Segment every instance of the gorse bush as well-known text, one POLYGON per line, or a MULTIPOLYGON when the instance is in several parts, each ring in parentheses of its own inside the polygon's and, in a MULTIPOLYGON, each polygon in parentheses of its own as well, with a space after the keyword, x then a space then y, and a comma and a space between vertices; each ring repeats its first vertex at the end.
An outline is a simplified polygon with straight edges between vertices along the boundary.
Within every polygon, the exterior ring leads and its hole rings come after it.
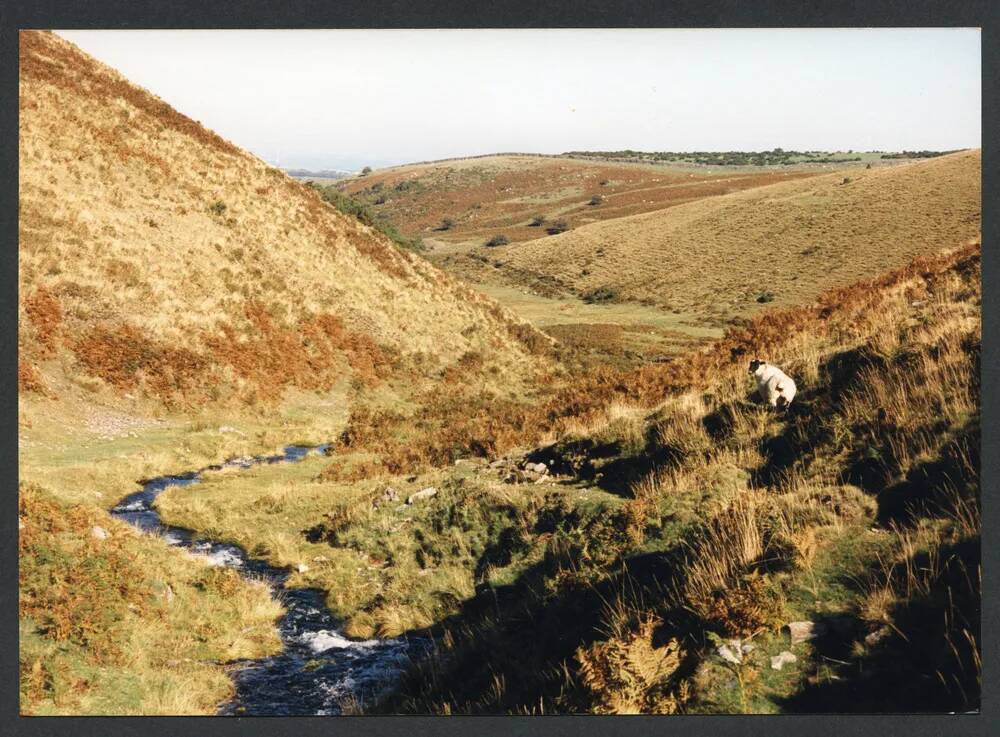
POLYGON ((608 286, 600 286, 585 292, 582 296, 583 301, 589 304, 607 302, 613 301, 618 299, 619 295, 618 291, 614 287, 608 286))
POLYGON ((549 235, 553 235, 565 232, 570 228, 565 220, 557 220, 550 224, 546 231, 549 235))
POLYGON ((530 227, 538 227, 544 224, 546 220, 545 216, 541 215, 535 215, 530 222, 530 227))
POLYGON ((494 247, 501 246, 509 244, 509 240, 507 236, 502 234, 497 234, 483 244, 487 247, 494 247))

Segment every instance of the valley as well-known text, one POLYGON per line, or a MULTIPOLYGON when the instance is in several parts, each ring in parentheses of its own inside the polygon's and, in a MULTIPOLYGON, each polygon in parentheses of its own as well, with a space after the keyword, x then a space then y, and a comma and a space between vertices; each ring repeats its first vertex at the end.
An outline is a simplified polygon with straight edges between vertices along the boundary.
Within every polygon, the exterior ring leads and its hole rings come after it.
POLYGON ((401 166, 333 180, 297 181, 187 117, 53 33, 21 33, 18 353, 20 704, 25 715, 665 714, 965 711, 978 709, 981 679, 980 574, 981 151, 974 149, 911 159, 805 162, 765 168, 607 157, 499 155, 401 166), (747 364, 763 356, 795 378, 799 394, 786 411, 759 403, 747 364))

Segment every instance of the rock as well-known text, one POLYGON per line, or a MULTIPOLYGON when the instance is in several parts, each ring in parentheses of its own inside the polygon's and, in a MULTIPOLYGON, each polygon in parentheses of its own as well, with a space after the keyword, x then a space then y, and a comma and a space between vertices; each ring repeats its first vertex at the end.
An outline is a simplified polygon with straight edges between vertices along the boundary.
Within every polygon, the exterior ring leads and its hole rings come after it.
POLYGON ((826 627, 820 623, 816 623, 808 621, 801 621, 799 622, 791 622, 786 626, 790 633, 791 639, 791 645, 795 645, 810 640, 825 633, 826 627))
POLYGON ((505 465, 506 461, 503 459, 498 459, 489 463, 489 468, 499 468, 505 465))
POLYGON ((869 647, 873 647, 877 645, 888 636, 891 634, 891 628, 884 624, 883 626, 867 635, 864 639, 865 644, 869 647))
POLYGON ((547 466, 543 463, 529 463, 531 462, 525 464, 524 469, 528 471, 543 475, 547 474, 548 470, 547 466))
POLYGON ((540 476, 535 480, 534 484, 539 484, 544 483, 548 479, 544 476, 540 476))
POLYGON ((102 540, 109 538, 109 534, 103 527, 97 526, 93 526, 91 532, 91 537, 95 539, 102 540))
POLYGON ((25 529, 25 525, 23 521, 19 516, 18 519, 18 529, 21 530, 25 529))
POLYGON ((417 501, 425 500, 436 496, 438 490, 434 487, 429 487, 409 495, 406 501, 407 505, 411 505, 417 501))
POLYGON ((775 670, 782 670, 784 664, 796 662, 797 658, 794 654, 787 650, 782 652, 778 656, 770 657, 771 668, 775 670))
POLYGON ((302 573, 309 571, 309 567, 304 563, 299 563, 297 567, 297 572, 302 573))
POLYGON ((173 602, 174 598, 174 593, 171 586, 167 583, 165 593, 166 600, 168 604, 173 602))
POLYGON ((748 654, 753 651, 757 647, 751 643, 743 643, 740 648, 744 655, 748 654))
POLYGON ((742 663, 743 659, 743 653, 740 647, 739 641, 731 641, 730 643, 721 645, 717 648, 718 655, 724 660, 733 664, 738 665, 742 663))

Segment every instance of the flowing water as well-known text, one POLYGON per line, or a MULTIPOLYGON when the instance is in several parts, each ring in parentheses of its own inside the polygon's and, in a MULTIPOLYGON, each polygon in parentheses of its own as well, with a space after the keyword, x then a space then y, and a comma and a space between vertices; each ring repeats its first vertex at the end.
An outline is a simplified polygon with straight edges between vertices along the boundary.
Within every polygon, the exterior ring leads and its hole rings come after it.
POLYGON ((325 605, 323 593, 316 589, 284 587, 290 572, 251 557, 239 546, 201 538, 190 530, 164 524, 153 506, 156 497, 170 486, 184 486, 198 483, 205 471, 216 471, 225 468, 249 468, 256 465, 299 461, 311 453, 324 453, 328 446, 287 446, 280 455, 238 458, 194 472, 160 477, 144 482, 141 490, 125 497, 111 512, 114 516, 147 532, 160 535, 171 544, 184 547, 196 554, 205 556, 210 564, 236 568, 247 578, 265 581, 287 610, 278 624, 284 648, 281 654, 256 660, 242 661, 231 666, 237 694, 219 710, 222 715, 319 715, 338 714, 344 702, 363 703, 387 685, 404 667, 413 649, 422 643, 416 640, 394 639, 361 641, 348 639, 341 632, 336 619, 325 605))

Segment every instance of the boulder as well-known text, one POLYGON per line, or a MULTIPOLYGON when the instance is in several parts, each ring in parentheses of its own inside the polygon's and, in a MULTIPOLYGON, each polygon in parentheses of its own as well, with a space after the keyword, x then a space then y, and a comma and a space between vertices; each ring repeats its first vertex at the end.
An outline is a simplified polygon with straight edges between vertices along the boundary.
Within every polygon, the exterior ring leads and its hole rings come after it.
POLYGON ((409 506, 418 501, 425 500, 436 496, 438 490, 434 487, 429 487, 414 493, 408 496, 406 502, 409 506))

